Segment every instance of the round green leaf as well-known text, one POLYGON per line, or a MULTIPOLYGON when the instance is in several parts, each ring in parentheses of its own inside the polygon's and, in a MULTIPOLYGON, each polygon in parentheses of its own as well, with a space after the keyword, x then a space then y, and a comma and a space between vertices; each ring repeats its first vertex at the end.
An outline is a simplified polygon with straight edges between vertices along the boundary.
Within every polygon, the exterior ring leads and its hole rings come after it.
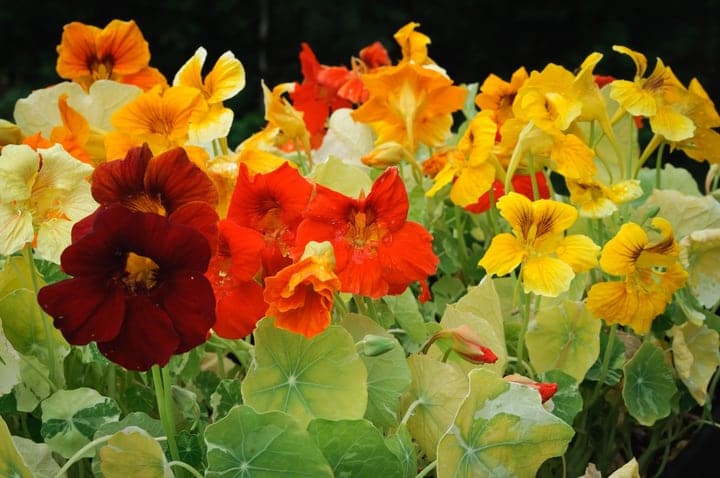
POLYGON ((622 395, 629 412, 640 424, 651 427, 658 419, 668 416, 671 411, 671 400, 677 389, 673 379, 671 371, 665 364, 663 351, 656 346, 646 341, 641 346, 630 360, 625 364, 624 369, 625 380, 623 386, 622 395))
POLYGON ((308 431, 315 441, 332 468, 334 476, 350 476, 367 477, 380 476, 390 478, 402 476, 400 462, 395 454, 388 449, 379 430, 366 420, 342 420, 334 421, 323 419, 314 419, 308 426, 308 431))
POLYGON ((239 380, 231 379, 223 379, 218 385, 216 389, 210 396, 210 405, 212 409, 213 422, 226 415, 231 408, 236 405, 242 404, 241 389, 241 383, 239 380))
POLYGON ((101 471, 106 478, 125 478, 129 477, 150 478, 169 478, 173 476, 162 449, 156 440, 141 428, 135 427, 127 427, 111 436, 108 442, 98 451, 101 471))
POLYGON ((367 404, 367 371, 356 351, 354 342, 350 334, 342 327, 332 326, 311 339, 276 327, 272 319, 260 320, 255 331, 255 359, 241 387, 243 401, 260 412, 275 410, 283 411, 296 418, 303 427, 313 418, 346 419, 363 418, 367 404))
MULTIPOLYGON (((12 440, 17 450, 20 454, 31 473, 34 478, 56 478, 61 468, 53 457, 51 449, 45 443, 37 443, 29 439, 17 436, 12 436, 12 440)), ((65 477, 65 472, 60 476, 65 477)))
POLYGON ((0 476, 18 478, 33 478, 33 474, 24 462, 22 457, 15 446, 6 423, 2 417, 0 417, 0 476))
POLYGON ((581 382, 599 355, 600 344, 599 337, 602 322, 592 317, 582 302, 565 301, 562 305, 540 310, 531 323, 526 334, 526 343, 531 363, 537 372, 543 372, 555 369, 560 370, 575 378, 576 382, 581 382))
POLYGON ((416 476, 418 468, 417 451, 417 447, 413 442, 412 438, 406 424, 401 424, 397 429, 394 434, 387 437, 385 441, 387 446, 390 450, 399 460, 401 468, 401 476, 404 478, 412 478, 416 476))
POLYGON ((400 397, 410 384, 410 372, 405 357, 404 349, 396 339, 370 318, 356 314, 348 314, 340 324, 350 332, 355 342, 359 342, 368 334, 387 337, 392 339, 393 343, 392 349, 378 356, 372 356, 360 355, 368 372, 368 402, 365 417, 380 428, 387 428, 397 424, 400 397))
POLYGON ((491 371, 476 369, 469 373, 470 392, 459 408, 451 427, 438 444, 437 478, 454 477, 497 477, 501 476, 534 477, 541 464, 546 460, 564 453, 574 433, 572 427, 543 408, 539 394, 533 388, 505 381, 491 371))
POLYGON ((435 458, 438 442, 451 424, 457 408, 467 394, 467 377, 459 367, 453 364, 443 363, 425 355, 411 355, 407 360, 411 372, 412 382, 410 387, 401 400, 400 408, 405 414, 411 405, 415 407, 407 423, 408 429, 424 454, 431 460, 435 458))
MULTIPOLYGON (((105 423, 118 420, 120 411, 115 401, 110 398, 100 395, 96 390, 88 388, 81 388, 72 390, 59 390, 41 403, 42 415, 41 435, 52 450, 66 458, 71 456, 90 441, 97 430, 105 423)), ((89 457, 93 455, 90 449, 84 456, 89 457)))
POLYGON ((294 477, 298 476, 318 478, 334 476, 325 458, 309 434, 298 425, 297 421, 282 412, 258 413, 247 405, 240 405, 235 407, 223 418, 208 426, 205 431, 205 442, 207 446, 207 465, 206 478, 254 478, 261 477, 272 478, 280 476, 294 477))

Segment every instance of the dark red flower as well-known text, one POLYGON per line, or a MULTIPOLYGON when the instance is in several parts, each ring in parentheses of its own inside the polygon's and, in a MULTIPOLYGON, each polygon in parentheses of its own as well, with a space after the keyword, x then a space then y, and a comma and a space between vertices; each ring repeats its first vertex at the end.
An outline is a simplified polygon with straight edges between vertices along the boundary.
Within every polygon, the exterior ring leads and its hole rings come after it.
POLYGON ((395 167, 387 169, 375 182, 366 198, 363 193, 357 200, 320 185, 316 185, 316 193, 304 214, 305 218, 298 227, 296 242, 300 252, 309 241, 329 241, 333 246, 336 259, 336 274, 340 278, 342 291, 378 298, 388 294, 401 294, 411 282, 422 280, 435 273, 439 260, 432 251, 432 235, 420 224, 406 220, 409 206, 407 191, 395 167))
POLYGON ((264 239, 265 244, 262 253, 263 276, 273 275, 292 262, 291 249, 295 241, 296 228, 302 219, 302 213, 308 203, 313 187, 296 169, 286 163, 269 173, 252 175, 245 165, 241 164, 235 188, 228 211, 227 219, 239 225, 258 231, 264 239))
MULTIPOLYGON (((202 170, 189 159, 184 149, 175 148, 153 157, 148 144, 130 149, 124 159, 102 163, 93 172, 91 191, 94 198, 100 205, 100 209, 113 204, 121 204, 132 211, 150 212, 169 217, 170 221, 194 227, 206 236, 212 249, 216 246, 218 217, 215 209, 218 203, 218 194, 213 182, 202 170)), ((90 217, 75 225, 72 238, 77 239, 90 228, 94 219, 90 217)))
POLYGON ((98 211, 88 232, 65 249, 61 257, 61 267, 71 278, 43 287, 38 294, 38 303, 54 319, 54 323, 70 344, 83 345, 95 340, 100 351, 111 361, 131 370, 146 370, 155 364, 164 366, 172 355, 183 353, 204 342, 215 320, 215 299, 210 284, 204 275, 210 258, 210 249, 207 239, 193 228, 173 223, 159 214, 132 211, 121 205, 116 204, 98 211))

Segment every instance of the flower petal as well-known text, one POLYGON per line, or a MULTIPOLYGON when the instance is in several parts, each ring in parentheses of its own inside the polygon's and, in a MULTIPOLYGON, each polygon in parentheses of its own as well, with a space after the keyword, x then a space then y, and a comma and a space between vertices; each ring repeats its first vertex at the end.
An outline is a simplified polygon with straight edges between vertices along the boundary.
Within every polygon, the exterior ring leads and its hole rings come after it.
POLYGON ((210 329, 215 322, 215 307, 216 303, 212 287, 202 272, 189 271, 175 274, 164 280, 158 290, 159 297, 162 309, 166 312, 172 322, 172 327, 179 340, 177 348, 173 353, 183 353, 206 341, 210 329))
POLYGON ((486 270, 488 274, 503 276, 514 270, 524 260, 525 252, 521 244, 515 236, 507 233, 501 233, 494 236, 488 249, 483 257, 478 264, 486 270))
POLYGON ((556 297, 569 289, 571 281, 575 276, 575 274, 570 266, 562 260, 550 257, 531 257, 524 262, 522 268, 522 279, 525 292, 532 292, 536 294, 548 297, 556 297))

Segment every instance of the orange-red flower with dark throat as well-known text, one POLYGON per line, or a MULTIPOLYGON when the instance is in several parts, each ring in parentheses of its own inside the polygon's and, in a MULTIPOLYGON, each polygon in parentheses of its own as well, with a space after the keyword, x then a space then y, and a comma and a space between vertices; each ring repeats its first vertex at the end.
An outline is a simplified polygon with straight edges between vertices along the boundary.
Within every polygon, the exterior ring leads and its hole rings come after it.
POLYGON ((64 27, 60 45, 58 47, 57 73, 62 78, 77 82, 87 90, 94 81, 102 79, 109 79, 138 86, 146 90, 157 84, 164 85, 168 82, 157 69, 149 67, 150 53, 148 44, 137 25, 134 21, 113 20, 103 29, 78 22, 69 23, 64 27))
POLYGON ((340 279, 342 291, 378 298, 388 294, 401 294, 411 282, 422 280, 435 273, 439 260, 432 250, 432 235, 420 224, 406 220, 409 207, 407 192, 396 167, 387 169, 375 182, 366 198, 362 193, 358 199, 354 199, 321 185, 316 185, 316 192, 305 213, 303 220, 298 227, 296 242, 299 251, 310 241, 329 241, 334 249, 336 261, 336 273, 340 279))
POLYGON ((302 219, 302 213, 309 201, 313 186, 294 168, 284 162, 281 166, 269 173, 252 175, 245 164, 241 164, 236 184, 228 211, 227 219, 239 225, 258 231, 264 239, 265 245, 261 253, 264 276, 273 275, 292 262, 291 249, 295 243, 296 228, 302 219))
POLYGON ((114 362, 128 369, 143 371, 154 365, 165 366, 172 355, 186 352, 205 341, 215 320, 215 301, 212 288, 204 275, 210 256, 210 248, 204 236, 190 227, 173 223, 159 214, 132 211, 118 203, 96 214, 90 231, 67 247, 61 257, 62 268, 71 278, 43 287, 38 294, 38 303, 54 319, 54 323, 71 345, 85 345, 95 340, 101 353, 114 362))

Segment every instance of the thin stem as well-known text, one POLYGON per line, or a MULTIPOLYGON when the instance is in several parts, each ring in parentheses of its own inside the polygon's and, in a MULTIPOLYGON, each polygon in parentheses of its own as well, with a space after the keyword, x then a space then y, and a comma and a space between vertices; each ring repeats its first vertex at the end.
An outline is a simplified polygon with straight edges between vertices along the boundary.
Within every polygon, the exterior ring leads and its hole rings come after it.
POLYGON ((533 195, 533 200, 538 201, 540 198, 539 189, 536 176, 535 175, 534 160, 533 155, 529 155, 528 162, 529 169, 532 189, 533 195))
POLYGON ((101 437, 90 442, 78 450, 75 454, 71 456, 68 460, 56 474, 53 478, 61 478, 68 471, 70 467, 81 459, 86 452, 98 445, 108 441, 112 438, 113 435, 106 435, 101 437))
POLYGON ((423 478, 426 476, 433 470, 437 467, 437 460, 434 460, 434 461, 430 463, 424 468, 416 475, 416 478, 423 478))
POLYGON ((517 341, 516 356, 519 363, 524 363, 525 345, 525 336, 528 328, 531 309, 531 296, 527 293, 524 297, 524 303, 521 309, 521 327, 517 341))
POLYGON ((171 467, 176 466, 180 467, 188 471, 194 476, 198 478, 203 478, 203 474, 202 476, 194 467, 181 461, 171 461, 167 464, 171 467))
POLYGON ((595 386, 590 400, 590 404, 594 403, 598 396, 607 376, 609 369, 610 360, 616 337, 617 324, 612 324, 609 332, 608 339, 601 367, 599 379, 595 386))
POLYGON ((424 403, 422 399, 418 398, 410 404, 400 423, 402 425, 407 423, 410 418, 413 414, 416 408, 424 403))
POLYGON ((661 189, 661 179, 662 165, 662 161, 665 145, 666 143, 663 141, 660 145, 657 150, 655 169, 656 169, 655 173, 656 177, 655 185, 656 189, 661 189))
MULTIPOLYGON (((48 375, 53 383, 55 383, 56 376, 55 349, 55 345, 52 339, 52 332, 50 324, 50 318, 38 307, 33 308, 39 312, 39 317, 43 324, 48 357, 47 361, 48 369, 48 375)), ((25 247, 23 252, 28 262, 35 297, 37 297, 40 289, 38 281, 38 272, 34 264, 32 246, 29 244, 25 247)))
POLYGON ((179 460, 180 456, 176 441, 176 432, 174 420, 172 413, 172 407, 171 382, 167 368, 161 368, 156 364, 151 367, 160 418, 167 437, 172 459, 179 460))

